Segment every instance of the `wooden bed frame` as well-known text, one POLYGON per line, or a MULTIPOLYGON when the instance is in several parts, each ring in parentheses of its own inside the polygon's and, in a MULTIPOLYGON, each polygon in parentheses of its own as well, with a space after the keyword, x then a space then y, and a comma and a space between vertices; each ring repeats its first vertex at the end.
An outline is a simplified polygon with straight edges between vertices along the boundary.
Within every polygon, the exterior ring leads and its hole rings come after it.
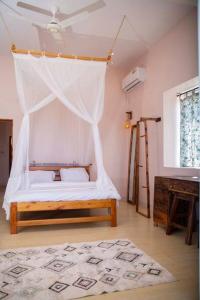
MULTIPOLYGON (((93 222, 100 222, 107 221, 111 222, 111 227, 116 227, 117 225, 116 203, 116 199, 93 199, 91 200, 64 201, 60 201, 22 202, 12 202, 10 208, 10 234, 16 234, 18 227, 45 225, 74 223, 93 222), (32 219, 20 220, 19 214, 23 212, 30 212, 53 211, 73 210, 92 209, 98 209, 101 208, 108 208, 108 215, 85 216, 81 217, 73 217, 42 219, 43 218, 36 219, 32 219)), ((89 170, 90 166, 67 166, 57 165, 55 166, 31 166, 29 170, 51 170, 56 172, 56 176, 55 180, 59 180, 59 171, 61 168, 84 167, 89 175, 89 170)))

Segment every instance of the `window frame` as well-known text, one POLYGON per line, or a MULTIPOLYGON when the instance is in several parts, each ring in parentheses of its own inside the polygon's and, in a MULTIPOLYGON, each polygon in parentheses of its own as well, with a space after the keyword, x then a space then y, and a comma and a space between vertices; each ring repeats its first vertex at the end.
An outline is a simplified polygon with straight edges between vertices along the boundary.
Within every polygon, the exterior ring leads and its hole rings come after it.
POLYGON ((192 89, 199 86, 199 80, 198 76, 168 90, 163 93, 163 164, 165 168, 169 168, 199 170, 199 167, 184 167, 180 166, 180 125, 179 127, 180 121, 180 104, 179 100, 177 96, 178 93, 183 93, 188 90, 192 89))

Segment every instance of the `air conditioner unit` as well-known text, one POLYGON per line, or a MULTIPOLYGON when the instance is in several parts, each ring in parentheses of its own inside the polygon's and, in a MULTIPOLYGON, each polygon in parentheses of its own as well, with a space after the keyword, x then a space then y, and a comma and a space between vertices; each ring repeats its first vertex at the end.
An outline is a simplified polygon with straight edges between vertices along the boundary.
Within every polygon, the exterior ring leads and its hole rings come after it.
POLYGON ((124 92, 128 92, 134 88, 137 85, 144 82, 145 78, 145 70, 144 68, 136 67, 135 70, 130 72, 122 81, 122 88, 124 92))

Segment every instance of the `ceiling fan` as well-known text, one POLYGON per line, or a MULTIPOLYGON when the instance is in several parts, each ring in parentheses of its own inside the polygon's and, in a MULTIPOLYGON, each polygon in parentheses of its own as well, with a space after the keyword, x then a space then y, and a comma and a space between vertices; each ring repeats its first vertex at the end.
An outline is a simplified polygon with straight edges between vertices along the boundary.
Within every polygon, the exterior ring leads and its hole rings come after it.
POLYGON ((62 35, 61 34, 66 28, 71 26, 83 20, 88 18, 90 13, 96 10, 105 6, 105 4, 103 0, 99 0, 89 5, 75 11, 75 12, 68 14, 61 12, 59 8, 55 6, 54 6, 49 10, 24 2, 19 1, 17 4, 18 7, 51 17, 50 21, 47 23, 41 23, 34 20, 32 20, 28 17, 26 17, 20 13, 16 14, 16 10, 15 12, 15 16, 16 18, 24 20, 30 23, 34 26, 44 29, 51 33, 56 40, 60 40, 62 39, 62 35))
POLYGON ((8 8, 13 13, 8 13, 19 19, 26 21, 30 23, 38 28, 46 29, 50 33, 51 33, 56 40, 62 40, 62 36, 61 34, 66 28, 71 26, 87 18, 88 18, 89 14, 105 6, 105 2, 102 0, 98 0, 95 2, 73 12, 68 14, 61 12, 57 6, 54 6, 49 10, 24 2, 20 1, 17 2, 17 6, 24 9, 30 10, 37 13, 45 15, 51 17, 50 22, 42 23, 32 19, 28 16, 24 16, 22 13, 15 9, 3 0, 0 0, 0 2, 8 8))
POLYGON ((56 16, 56 15, 58 12, 58 8, 56 7, 52 7, 51 12, 51 18, 49 22, 45 23, 39 22, 35 20, 30 19, 30 17, 25 17, 24 15, 20 14, 12 13, 12 16, 17 17, 15 18, 20 19, 26 21, 30 23, 34 26, 36 26, 40 28, 45 29, 50 33, 52 34, 55 39, 60 40, 62 39, 61 33, 68 27, 81 21, 85 19, 89 16, 89 13, 87 12, 82 12, 76 15, 65 19, 66 20, 61 21, 60 22, 56 16))

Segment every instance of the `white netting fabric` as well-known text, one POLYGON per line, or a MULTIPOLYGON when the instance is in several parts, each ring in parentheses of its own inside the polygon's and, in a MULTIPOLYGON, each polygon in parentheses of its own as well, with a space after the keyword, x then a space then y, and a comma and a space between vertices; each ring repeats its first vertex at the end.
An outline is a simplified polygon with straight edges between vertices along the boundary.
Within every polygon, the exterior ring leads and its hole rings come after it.
MULTIPOLYGON (((58 58, 49 58, 42 56, 38 58, 28 55, 14 54, 17 90, 21 108, 24 115, 14 155, 12 167, 6 191, 5 198, 12 196, 17 190, 29 189, 29 166, 30 160, 29 156, 30 132, 30 115, 34 112, 38 111, 46 106, 56 99, 60 100, 64 105, 72 114, 74 118, 78 117, 86 122, 90 125, 92 131, 97 169, 97 189, 112 192, 114 198, 119 199, 120 197, 116 189, 107 174, 104 168, 102 150, 98 126, 100 120, 103 112, 104 100, 104 94, 106 62, 83 61, 58 58)), ((71 128, 66 128, 66 131, 71 128)))

